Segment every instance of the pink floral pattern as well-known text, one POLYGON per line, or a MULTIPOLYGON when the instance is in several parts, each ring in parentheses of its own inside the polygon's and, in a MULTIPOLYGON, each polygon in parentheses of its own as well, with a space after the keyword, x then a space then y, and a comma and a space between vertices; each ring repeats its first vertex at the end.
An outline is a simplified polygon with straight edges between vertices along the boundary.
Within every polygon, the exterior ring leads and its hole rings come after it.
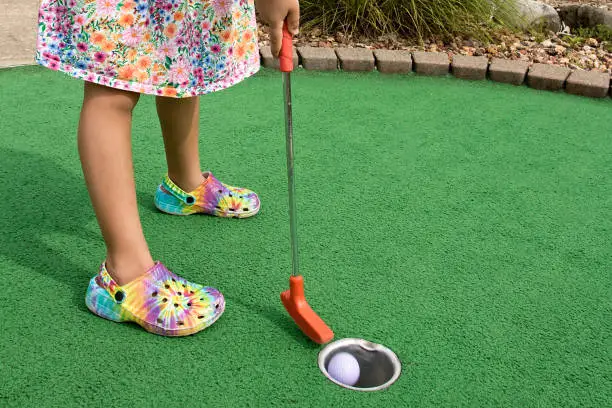
POLYGON ((259 52, 257 44, 254 0, 43 0, 39 13, 39 30, 36 60, 41 65, 87 81, 135 92, 172 97, 187 97, 200 95, 227 88, 256 73, 259 68, 259 52))

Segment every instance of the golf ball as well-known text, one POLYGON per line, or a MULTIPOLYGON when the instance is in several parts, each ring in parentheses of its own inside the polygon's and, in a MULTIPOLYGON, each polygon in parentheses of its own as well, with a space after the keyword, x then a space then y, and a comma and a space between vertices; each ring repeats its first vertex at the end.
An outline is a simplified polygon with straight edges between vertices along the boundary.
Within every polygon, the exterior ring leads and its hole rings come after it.
POLYGON ((358 382, 360 375, 360 368, 357 359, 352 355, 346 352, 341 352, 334 355, 329 362, 327 370, 330 376, 337 381, 348 386, 353 386, 358 382))

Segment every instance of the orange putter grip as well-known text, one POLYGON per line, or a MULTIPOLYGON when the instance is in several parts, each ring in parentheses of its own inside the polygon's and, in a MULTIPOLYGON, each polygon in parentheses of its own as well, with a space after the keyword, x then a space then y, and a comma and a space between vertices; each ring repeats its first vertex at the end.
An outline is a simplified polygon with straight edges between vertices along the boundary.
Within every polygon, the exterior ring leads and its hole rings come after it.
POLYGON ((281 49, 279 58, 280 60, 280 68, 281 72, 292 72, 294 67, 293 64, 293 40, 292 36, 288 30, 287 22, 285 20, 283 27, 283 36, 281 49))

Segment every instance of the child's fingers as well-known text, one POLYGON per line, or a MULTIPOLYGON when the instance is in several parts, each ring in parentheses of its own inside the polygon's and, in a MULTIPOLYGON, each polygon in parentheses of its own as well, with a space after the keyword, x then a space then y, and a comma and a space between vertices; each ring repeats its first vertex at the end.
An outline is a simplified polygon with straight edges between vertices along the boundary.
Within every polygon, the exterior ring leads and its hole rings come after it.
POLYGON ((299 31, 300 11, 297 1, 295 6, 289 9, 287 16, 288 30, 293 35, 297 35, 299 31))
POLYGON ((274 57, 278 57, 281 49, 282 44, 282 40, 283 34, 282 36, 283 21, 279 22, 275 22, 270 25, 270 31, 271 51, 274 57))

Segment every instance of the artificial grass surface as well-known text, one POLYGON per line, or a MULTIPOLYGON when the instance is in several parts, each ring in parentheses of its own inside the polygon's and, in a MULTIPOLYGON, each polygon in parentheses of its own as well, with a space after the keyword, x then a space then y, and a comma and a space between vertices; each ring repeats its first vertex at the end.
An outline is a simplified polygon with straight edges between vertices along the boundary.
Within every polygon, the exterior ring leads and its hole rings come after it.
POLYGON ((262 213, 250 220, 165 216, 153 209, 152 195, 165 170, 163 148, 152 97, 143 97, 134 117, 134 157, 142 221, 154 255, 188 279, 221 288, 229 306, 220 321, 199 335, 178 339, 159 338, 133 326, 110 323, 88 313, 83 301, 86 285, 105 253, 83 181, 74 138, 81 99, 81 82, 32 67, 0 71, 0 214, 0 269, 3 281, 0 303, 0 405, 5 406, 423 406, 604 406, 611 403, 612 137, 612 103, 485 82, 477 83, 438 78, 298 72, 294 77, 294 104, 301 261, 309 302, 341 337, 360 337, 383 343, 396 351, 403 363, 403 376, 389 391, 371 394, 349 392, 328 382, 317 370, 318 348, 305 340, 283 310, 278 293, 287 288, 290 270, 281 81, 278 74, 267 70, 237 87, 202 99, 202 161, 222 180, 254 189, 262 196, 262 213))

